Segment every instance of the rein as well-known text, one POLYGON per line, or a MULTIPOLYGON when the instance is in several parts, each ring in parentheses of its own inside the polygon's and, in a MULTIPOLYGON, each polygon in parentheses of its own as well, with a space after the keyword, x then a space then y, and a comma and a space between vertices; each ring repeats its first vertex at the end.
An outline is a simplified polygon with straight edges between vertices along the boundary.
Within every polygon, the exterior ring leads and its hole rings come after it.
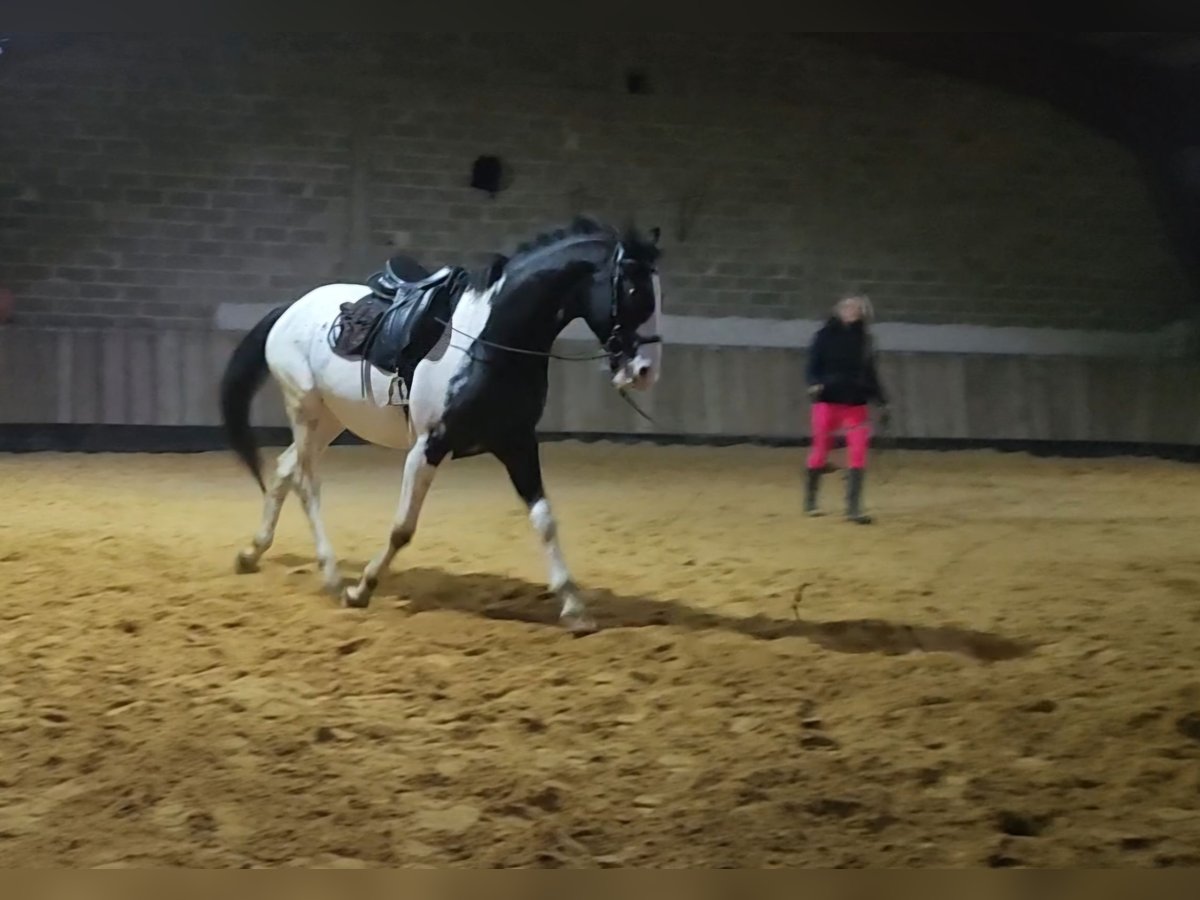
POLYGON ((471 339, 477 343, 499 350, 512 353, 573 362, 595 361, 608 358, 607 352, 597 354, 578 356, 568 356, 548 351, 537 351, 496 343, 470 334, 455 327, 447 321, 435 318, 436 323, 444 326, 454 333, 471 339))
MULTIPOLYGON (((496 343, 474 336, 473 341, 498 350, 519 354, 572 362, 596 361, 608 358, 609 352, 578 356, 568 356, 551 352, 535 351, 496 343)), ((653 424, 657 421, 644 411, 622 387, 618 392, 619 396, 643 418, 653 424)), ((433 320, 444 326, 454 333, 470 338, 469 334, 440 319, 433 320)), ((638 345, 663 342, 661 336, 656 335, 649 338, 639 338, 638 345)))
POLYGON ((657 424, 655 419, 641 409, 624 388, 620 388, 618 392, 621 398, 629 405, 644 419, 652 424, 657 424))

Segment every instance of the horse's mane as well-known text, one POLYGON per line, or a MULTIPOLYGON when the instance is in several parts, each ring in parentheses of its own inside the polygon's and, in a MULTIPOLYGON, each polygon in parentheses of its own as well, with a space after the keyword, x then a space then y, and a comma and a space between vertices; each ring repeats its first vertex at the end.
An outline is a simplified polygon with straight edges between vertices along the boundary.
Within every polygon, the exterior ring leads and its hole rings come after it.
POLYGON ((498 281, 502 275, 509 261, 509 257, 501 254, 493 254, 492 261, 486 265, 469 273, 469 282, 471 289, 479 293, 483 293, 498 281))
POLYGON ((550 246, 574 238, 591 236, 606 237, 623 245, 626 257, 646 265, 654 266, 662 253, 656 245, 642 236, 634 226, 629 226, 621 233, 609 226, 587 216, 578 216, 565 226, 546 231, 518 245, 511 257, 496 253, 491 263, 472 274, 471 282, 474 289, 480 291, 488 289, 502 277, 509 267, 522 262, 525 258, 550 246))
POLYGON ((610 228, 595 220, 584 216, 578 216, 565 226, 544 232, 518 245, 514 253, 514 259, 523 255, 530 254, 548 246, 570 238, 593 235, 602 236, 615 236, 615 232, 610 228))

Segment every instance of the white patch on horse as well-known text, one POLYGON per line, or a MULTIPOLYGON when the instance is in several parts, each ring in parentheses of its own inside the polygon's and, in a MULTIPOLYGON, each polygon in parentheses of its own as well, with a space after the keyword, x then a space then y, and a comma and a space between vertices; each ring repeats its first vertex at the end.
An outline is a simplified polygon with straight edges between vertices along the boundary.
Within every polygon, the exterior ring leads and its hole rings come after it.
POLYGON ((556 593, 572 580, 557 538, 557 526, 550 503, 545 497, 532 504, 529 517, 542 542, 547 558, 550 573, 549 588, 556 593))
POLYGON ((343 426, 368 442, 395 449, 408 449, 413 444, 413 435, 403 409, 388 405, 388 392, 393 376, 374 368, 370 369, 370 398, 363 396, 361 363, 340 357, 329 349, 327 335, 344 302, 353 302, 371 292, 365 285, 331 284, 314 289, 303 296, 284 313, 270 333, 266 349, 268 366, 282 386, 286 406, 293 395, 300 397, 314 390, 343 426))
POLYGON ((450 327, 436 347, 416 366, 409 401, 409 409, 414 427, 418 433, 429 431, 443 419, 452 381, 470 362, 470 351, 489 320, 492 310, 492 298, 503 288, 504 277, 482 293, 470 288, 463 292, 451 317, 450 327))

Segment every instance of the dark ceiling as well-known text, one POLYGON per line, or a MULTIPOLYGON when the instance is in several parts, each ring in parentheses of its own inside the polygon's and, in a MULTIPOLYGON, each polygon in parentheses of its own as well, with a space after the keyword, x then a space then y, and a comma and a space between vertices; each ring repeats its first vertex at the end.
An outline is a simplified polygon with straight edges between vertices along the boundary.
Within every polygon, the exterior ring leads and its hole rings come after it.
POLYGON ((1045 101, 1127 147, 1141 163, 1147 186, 1179 259, 1190 277, 1193 301, 1200 304, 1200 33, 1112 32, 1053 33, 842 33, 807 34, 860 52, 873 54, 898 62, 967 79, 1009 92, 1045 101))

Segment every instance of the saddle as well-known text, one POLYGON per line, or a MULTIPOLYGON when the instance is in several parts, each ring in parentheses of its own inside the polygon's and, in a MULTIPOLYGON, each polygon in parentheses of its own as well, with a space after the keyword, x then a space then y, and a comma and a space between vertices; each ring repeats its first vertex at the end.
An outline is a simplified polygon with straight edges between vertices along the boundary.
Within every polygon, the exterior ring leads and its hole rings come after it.
POLYGON ((385 261, 383 268, 366 279, 366 285, 372 289, 373 295, 391 302, 400 290, 408 286, 414 287, 439 276, 441 272, 434 275, 413 259, 405 255, 396 255, 385 261))
POLYGON ((424 272, 423 268, 406 257, 395 257, 386 261, 382 270, 370 276, 365 282, 372 292, 356 301, 343 303, 339 314, 330 328, 329 343, 334 353, 342 358, 361 363, 363 396, 370 396, 371 367, 393 374, 387 405, 406 406, 416 366, 433 349, 445 332, 456 304, 467 284, 468 277, 465 269, 448 266, 414 280, 409 279, 424 272), (399 402, 392 402, 397 387, 401 394, 399 402))

